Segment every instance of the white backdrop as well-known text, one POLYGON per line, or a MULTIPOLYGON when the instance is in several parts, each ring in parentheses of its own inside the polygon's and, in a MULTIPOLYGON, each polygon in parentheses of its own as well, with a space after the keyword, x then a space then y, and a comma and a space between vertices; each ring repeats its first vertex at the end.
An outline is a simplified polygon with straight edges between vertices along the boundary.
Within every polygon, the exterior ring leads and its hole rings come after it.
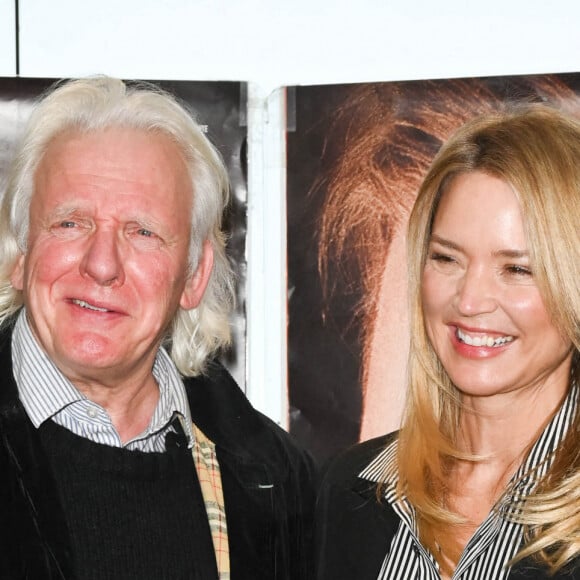
POLYGON ((15 61, 16 61, 15 38, 15 27, 14 4, 14 0, 0 0, 0 75, 5 76, 13 76, 16 72, 15 61))
MULTIPOLYGON (((580 3, 576 0, 438 0, 290 0, 68 0, 19 0, 20 76, 59 77, 103 73, 130 78, 249 81, 249 104, 248 297, 247 393, 255 405, 284 426, 286 419, 285 196, 284 183, 283 93, 274 89, 286 85, 580 71, 580 3)), ((16 58, 15 0, 0 0, 0 75, 17 75, 16 58)))

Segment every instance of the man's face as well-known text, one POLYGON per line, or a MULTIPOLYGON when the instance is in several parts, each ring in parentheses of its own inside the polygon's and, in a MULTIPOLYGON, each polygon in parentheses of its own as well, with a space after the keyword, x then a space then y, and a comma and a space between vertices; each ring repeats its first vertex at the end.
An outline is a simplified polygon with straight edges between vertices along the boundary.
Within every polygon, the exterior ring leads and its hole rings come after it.
POLYGON ((34 333, 47 353, 65 375, 76 384, 89 383, 116 384, 150 373, 156 350, 178 307, 189 309, 197 306, 203 294, 212 266, 212 248, 206 243, 197 271, 188 277, 188 255, 190 236, 192 193, 188 173, 179 149, 167 136, 130 129, 109 129, 89 134, 65 133, 51 143, 35 174, 35 190, 30 209, 30 226, 27 253, 19 259, 11 278, 14 287, 23 291, 29 319, 34 333))

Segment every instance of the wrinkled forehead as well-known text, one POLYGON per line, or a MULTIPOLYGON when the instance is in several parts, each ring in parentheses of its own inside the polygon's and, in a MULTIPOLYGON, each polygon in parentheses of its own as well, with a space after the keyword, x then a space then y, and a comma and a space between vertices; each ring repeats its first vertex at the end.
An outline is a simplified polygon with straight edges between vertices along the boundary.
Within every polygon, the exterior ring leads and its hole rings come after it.
POLYGON ((186 165, 173 141, 162 134, 151 134, 147 131, 122 128, 113 128, 89 133, 74 131, 64 132, 52 140, 35 172, 33 202, 38 196, 46 203, 58 203, 63 206, 88 205, 91 200, 96 203, 101 196, 113 205, 133 200, 136 207, 153 210, 177 217, 190 214, 192 202, 191 183, 186 165))

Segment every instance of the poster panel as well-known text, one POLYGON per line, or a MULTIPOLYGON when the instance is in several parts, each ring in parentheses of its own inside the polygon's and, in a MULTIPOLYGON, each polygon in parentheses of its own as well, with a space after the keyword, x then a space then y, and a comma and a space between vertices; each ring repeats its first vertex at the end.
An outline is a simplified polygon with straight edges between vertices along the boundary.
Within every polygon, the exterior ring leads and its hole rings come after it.
POLYGON ((471 118, 520 102, 546 101, 580 115, 580 74, 535 75, 300 87, 288 88, 289 118, 287 138, 288 356, 290 431, 321 460, 351 444, 398 428, 403 407, 408 346, 405 243, 407 219, 423 176, 442 143, 462 124, 471 118))
MULTIPOLYGON (((231 204, 226 219, 226 228, 229 232, 228 251, 237 280, 237 306, 232 318, 233 337, 234 341, 233 348, 224 354, 224 361, 243 389, 245 385, 245 289, 246 272, 245 257, 247 182, 246 150, 247 144, 246 109, 246 85, 235 82, 165 81, 151 81, 177 96, 192 112, 210 139, 219 150, 227 167, 231 184, 231 204)), ((3 191, 6 168, 12 155, 14 144, 20 133, 36 99, 54 83, 56 79, 0 77, 0 186, 3 191)))

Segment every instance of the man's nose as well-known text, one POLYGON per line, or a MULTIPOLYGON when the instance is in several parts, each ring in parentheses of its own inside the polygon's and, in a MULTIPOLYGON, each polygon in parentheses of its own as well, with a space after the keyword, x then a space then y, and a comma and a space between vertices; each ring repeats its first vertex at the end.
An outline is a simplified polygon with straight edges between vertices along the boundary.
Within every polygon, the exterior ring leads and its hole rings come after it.
POLYGON ((466 316, 473 316, 494 311, 497 306, 497 287, 494 273, 483 267, 469 267, 459 281, 456 296, 456 307, 459 313, 466 316))
POLYGON ((120 252, 120 243, 117 233, 112 229, 97 227, 90 237, 87 246, 81 265, 81 273, 95 280, 98 284, 103 286, 122 285, 124 281, 124 274, 123 263, 120 252))

